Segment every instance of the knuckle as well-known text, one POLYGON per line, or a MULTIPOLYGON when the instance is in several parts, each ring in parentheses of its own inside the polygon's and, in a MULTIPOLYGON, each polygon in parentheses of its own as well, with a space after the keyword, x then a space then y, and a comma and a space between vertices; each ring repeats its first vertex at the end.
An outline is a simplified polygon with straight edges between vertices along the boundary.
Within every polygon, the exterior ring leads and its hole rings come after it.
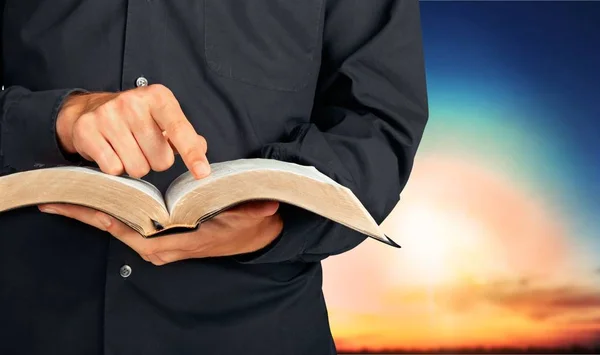
POLYGON ((149 120, 144 119, 144 116, 140 115, 135 115, 131 119, 131 126, 135 133, 138 138, 145 141, 157 139, 155 138, 155 130, 154 123, 149 120))
POLYGON ((154 84, 148 87, 149 99, 152 100, 151 104, 155 107, 159 109, 164 110, 175 105, 179 105, 172 91, 166 87, 160 84, 154 84))
POLYGON ((167 151, 166 156, 163 162, 164 162, 164 167, 169 168, 175 163, 175 156, 171 148, 169 147, 167 147, 167 151))
POLYGON ((189 125, 187 121, 181 120, 174 120, 169 123, 167 130, 171 135, 176 136, 181 134, 186 131, 185 130, 189 128, 189 125))
POLYGON ((165 154, 165 157, 161 159, 156 159, 152 161, 152 169, 155 171, 164 171, 169 169, 174 163, 174 156, 171 152, 171 154, 165 154))
POLYGON ((107 104, 97 108, 95 112, 96 114, 96 121, 100 124, 102 128, 112 127, 117 121, 119 116, 116 109, 115 110, 114 104, 107 104))
POLYGON ((145 164, 139 168, 140 177, 142 177, 146 175, 150 172, 151 168, 148 163, 145 164))
POLYGON ((135 166, 137 167, 127 169, 127 172, 129 176, 136 178, 140 178, 148 174, 150 170, 151 169, 147 166, 135 166))
POLYGON ((194 161, 199 160, 202 158, 202 154, 194 147, 188 147, 181 151, 180 152, 181 156, 185 158, 186 160, 190 161, 194 161))
POLYGON ((118 163, 110 162, 112 163, 108 163, 104 169, 104 172, 111 175, 120 175, 124 173, 122 164, 118 163))
POLYGON ((207 143, 207 141, 204 136, 198 135, 198 144, 201 148, 204 153, 206 153, 208 148, 207 143))
POLYGON ((165 86, 161 84, 152 84, 147 87, 148 92, 150 92, 153 96, 162 97, 168 97, 173 96, 172 91, 168 88, 165 86))
POLYGON ((98 162, 104 162, 101 167, 102 171, 108 174, 115 175, 121 175, 124 169, 122 164, 120 160, 105 150, 100 150, 94 155, 96 156, 95 160, 98 162))
POLYGON ((97 107, 93 112, 95 113, 102 118, 105 118, 113 115, 117 109, 117 100, 113 99, 97 107))
POLYGON ((116 109, 117 110, 125 110, 129 106, 131 102, 135 100, 134 96, 129 94, 130 93, 124 93, 115 97, 113 100, 109 101, 106 105, 110 105, 116 109))
POLYGON ((89 133, 89 130, 95 128, 95 115, 91 113, 86 113, 81 116, 77 120, 74 125, 73 130, 73 135, 84 136, 89 133))
POLYGON ((129 103, 134 102, 138 100, 139 96, 135 90, 129 90, 121 92, 115 97, 116 101, 124 103, 129 103))
POLYGON ((134 178, 140 178, 144 176, 140 173, 131 169, 126 169, 126 171, 125 171, 128 176, 134 178))
POLYGON ((145 96, 142 92, 134 91, 125 92, 118 96, 118 98, 131 113, 135 113, 137 116, 141 116, 142 109, 146 106, 145 96))

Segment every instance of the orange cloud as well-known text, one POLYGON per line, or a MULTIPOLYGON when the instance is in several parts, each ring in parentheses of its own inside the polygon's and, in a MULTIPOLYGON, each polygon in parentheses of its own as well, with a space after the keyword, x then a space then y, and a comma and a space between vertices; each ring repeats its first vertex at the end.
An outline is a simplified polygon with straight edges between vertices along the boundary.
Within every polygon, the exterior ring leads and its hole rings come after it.
POLYGON ((600 332, 600 290, 581 287, 563 287, 538 285, 533 281, 497 281, 485 285, 453 284, 436 287, 434 291, 419 287, 390 289, 379 301, 387 311, 379 313, 371 313, 331 310, 332 327, 337 338, 343 339, 344 348, 369 347, 415 348, 440 347, 467 347, 488 346, 497 347, 508 346, 519 347, 535 345, 540 346, 561 346, 573 343, 584 344, 593 344, 600 332))
POLYGON ((442 304, 447 307, 449 311, 460 312, 468 311, 479 306, 484 303, 503 308, 510 312, 541 321, 556 321, 572 320, 576 322, 586 319, 595 319, 600 316, 600 288, 596 289, 573 286, 544 286, 530 285, 531 281, 526 282, 522 280, 517 282, 495 282, 477 286, 469 285, 454 285, 448 286, 443 289, 436 289, 435 298, 438 305, 442 304))
POLYGON ((563 287, 561 288, 533 289, 511 290, 503 292, 498 290, 488 290, 485 296, 489 301, 520 313, 527 314, 536 319, 546 319, 559 316, 563 317, 567 314, 584 312, 587 313, 600 312, 600 291, 580 290, 573 288, 563 287))
POLYGON ((406 348, 527 346, 532 345, 556 346, 575 342, 592 343, 600 331, 600 288, 589 281, 597 275, 588 272, 594 268, 581 263, 569 239, 569 216, 563 215, 545 195, 527 189, 527 185, 501 172, 486 170, 483 164, 438 154, 418 157, 411 179, 402 196, 402 201, 383 224, 384 231, 404 247, 399 250, 388 248, 379 243, 368 241, 355 250, 325 261, 324 286, 334 337, 346 348, 406 348), (585 274, 574 270, 589 270, 585 274))

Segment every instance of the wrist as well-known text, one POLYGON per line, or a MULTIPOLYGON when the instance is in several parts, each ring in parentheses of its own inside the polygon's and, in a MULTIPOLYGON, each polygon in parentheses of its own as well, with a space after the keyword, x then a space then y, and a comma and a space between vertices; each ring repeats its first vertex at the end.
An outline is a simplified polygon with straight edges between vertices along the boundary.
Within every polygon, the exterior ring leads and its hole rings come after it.
POLYGON ((74 92, 65 97, 62 103, 56 119, 56 133, 61 149, 68 154, 75 154, 76 150, 72 142, 72 129, 75 122, 83 113, 85 109, 87 100, 84 96, 85 92, 74 92))

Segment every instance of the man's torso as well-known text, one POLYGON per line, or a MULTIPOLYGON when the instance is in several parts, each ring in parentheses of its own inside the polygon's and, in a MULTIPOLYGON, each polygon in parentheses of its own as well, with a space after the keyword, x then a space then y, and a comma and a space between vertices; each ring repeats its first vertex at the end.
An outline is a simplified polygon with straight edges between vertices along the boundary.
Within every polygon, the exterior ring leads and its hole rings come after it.
MULTIPOLYGON (((191 260, 158 267, 144 261, 137 254, 107 234, 66 218, 44 215, 32 207, 0 214, 0 354, 231 354, 235 353, 278 354, 312 354, 333 352, 321 287, 321 265, 301 263, 242 265, 229 258, 191 260), (129 266, 132 274, 125 278, 120 275, 120 267, 129 266)), ((183 110, 198 132, 208 140, 208 160, 215 162, 252 156, 262 145, 284 137, 287 125, 309 120, 319 68, 323 15, 322 0, 291 1, 169 0, 7 0, 3 17, 3 46, 4 86, 20 85, 34 91, 62 88, 81 88, 93 91, 117 91, 135 88, 138 77, 146 78, 149 84, 160 83, 170 88, 179 100, 183 110)), ((164 191, 170 182, 186 169, 179 159, 167 173, 152 173, 145 178, 164 191)))

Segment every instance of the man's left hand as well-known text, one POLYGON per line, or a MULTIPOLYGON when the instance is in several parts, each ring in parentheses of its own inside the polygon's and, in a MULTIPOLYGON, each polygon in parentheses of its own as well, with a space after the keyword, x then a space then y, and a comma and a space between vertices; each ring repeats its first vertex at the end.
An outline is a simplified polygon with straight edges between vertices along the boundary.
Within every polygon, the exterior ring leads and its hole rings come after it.
POLYGON ((262 249, 272 242, 280 233, 283 227, 282 219, 278 213, 279 203, 274 201, 252 201, 227 210, 205 222, 195 231, 146 239, 137 232, 118 220, 104 213, 82 206, 63 204, 50 204, 38 206, 42 212, 58 214, 75 219, 100 229, 106 231, 133 249, 145 260, 157 265, 161 265, 185 259, 227 256, 249 253, 262 249))

